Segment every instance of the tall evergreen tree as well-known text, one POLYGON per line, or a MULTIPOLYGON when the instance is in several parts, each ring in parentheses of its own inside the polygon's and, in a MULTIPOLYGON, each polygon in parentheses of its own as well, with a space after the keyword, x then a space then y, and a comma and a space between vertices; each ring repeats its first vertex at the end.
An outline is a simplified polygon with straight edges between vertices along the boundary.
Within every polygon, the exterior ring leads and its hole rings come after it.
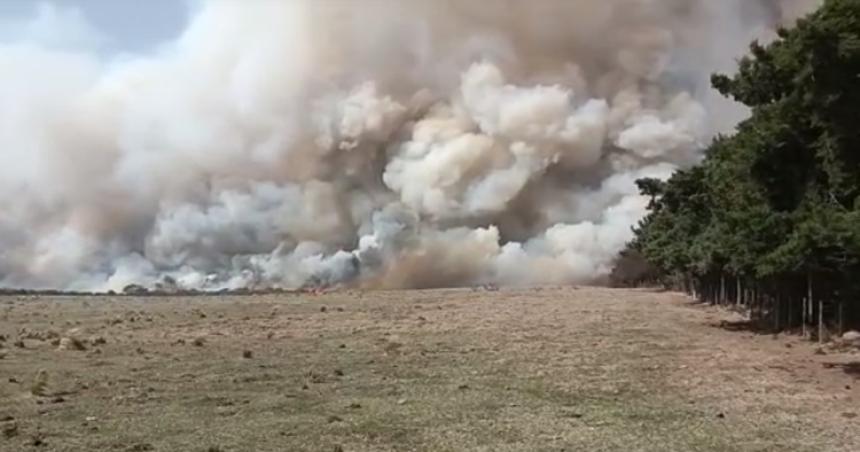
POLYGON ((827 321, 841 328, 845 322, 860 323, 860 307, 853 301, 860 292, 860 128, 855 123, 860 116, 860 3, 856 0, 827 0, 819 10, 798 22, 794 28, 780 30, 778 39, 766 46, 753 42, 749 55, 741 60, 735 76, 716 75, 711 79, 716 90, 750 107, 753 115, 739 126, 733 135, 716 138, 701 165, 679 172, 666 182, 645 179, 639 183, 642 194, 652 197, 651 213, 636 229, 636 238, 630 246, 661 270, 667 281, 693 281, 698 293, 707 301, 752 301, 758 318, 771 320, 776 328, 807 325, 813 316, 818 319, 821 336, 827 321), (726 279, 737 283, 727 288, 726 279))

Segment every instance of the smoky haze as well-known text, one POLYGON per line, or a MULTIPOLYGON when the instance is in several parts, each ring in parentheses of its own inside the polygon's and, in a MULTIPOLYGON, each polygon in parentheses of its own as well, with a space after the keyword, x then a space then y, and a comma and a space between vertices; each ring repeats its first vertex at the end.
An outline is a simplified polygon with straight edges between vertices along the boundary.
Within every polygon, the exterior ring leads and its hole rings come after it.
POLYGON ((729 71, 752 39, 770 39, 776 28, 811 10, 817 2, 781 0, 634 0, 594 1, 545 0, 275 1, 212 0, 199 2, 182 36, 150 53, 107 57, 97 51, 99 34, 72 10, 44 6, 33 19, 15 24, 0 42, 0 262, 0 287, 104 291, 169 282, 185 289, 290 288, 312 285, 349 285, 377 288, 418 288, 477 284, 524 285, 599 282, 609 274, 614 258, 632 236, 631 227, 645 214, 647 201, 638 195, 634 181, 642 177, 664 178, 699 159, 702 147, 717 133, 728 131, 746 111, 716 96, 707 85, 712 71, 729 71))

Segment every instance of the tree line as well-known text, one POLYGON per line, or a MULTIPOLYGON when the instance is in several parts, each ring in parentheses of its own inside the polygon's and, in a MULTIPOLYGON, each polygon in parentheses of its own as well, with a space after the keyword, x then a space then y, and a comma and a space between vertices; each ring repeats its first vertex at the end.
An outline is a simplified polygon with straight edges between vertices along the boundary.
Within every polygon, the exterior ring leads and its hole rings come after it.
POLYGON ((636 237, 623 254, 622 261, 645 261, 651 270, 639 273, 674 288, 683 289, 705 302, 744 306, 758 326, 778 331, 792 330, 820 340, 860 325, 860 121, 860 0, 826 0, 822 7, 790 28, 780 29, 776 40, 768 45, 752 43, 749 55, 740 60, 737 74, 712 76, 712 84, 719 92, 750 107, 751 115, 730 135, 717 137, 707 150, 700 165, 677 172, 669 181, 646 179, 638 181, 640 191, 651 198, 650 213, 635 229, 636 237))

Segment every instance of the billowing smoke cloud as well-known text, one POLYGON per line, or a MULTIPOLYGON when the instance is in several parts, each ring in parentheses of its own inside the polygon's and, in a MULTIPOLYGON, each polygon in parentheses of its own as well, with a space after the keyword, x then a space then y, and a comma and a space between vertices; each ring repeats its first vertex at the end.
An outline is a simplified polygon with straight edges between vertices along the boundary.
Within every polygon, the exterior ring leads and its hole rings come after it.
POLYGON ((101 38, 78 13, 45 5, 31 22, 6 24, 0 45, 0 253, 0 286, 116 291, 131 283, 149 286, 168 281, 180 287, 201 289, 283 287, 344 284, 410 288, 492 283, 517 285, 596 282, 605 276, 647 206, 633 185, 639 177, 662 177, 697 160, 703 144, 744 116, 743 109, 715 97, 707 85, 710 72, 729 69, 751 39, 771 36, 775 27, 812 8, 816 2, 791 0, 621 0, 608 1, 360 0, 204 0, 179 38, 150 54, 103 57, 98 48, 101 38))

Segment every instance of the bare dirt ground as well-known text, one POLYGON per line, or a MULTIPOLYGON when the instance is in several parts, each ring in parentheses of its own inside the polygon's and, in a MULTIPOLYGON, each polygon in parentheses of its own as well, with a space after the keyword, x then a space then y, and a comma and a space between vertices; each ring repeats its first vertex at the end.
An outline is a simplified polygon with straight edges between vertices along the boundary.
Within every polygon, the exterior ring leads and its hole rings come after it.
POLYGON ((721 329, 720 322, 740 320, 732 314, 693 304, 680 295, 641 291, 567 288, 563 289, 482 291, 346 292, 323 295, 170 298, 0 297, 0 302, 0 436, 0 451, 579 451, 860 451, 860 355, 849 351, 816 354, 816 347, 796 339, 721 329))

